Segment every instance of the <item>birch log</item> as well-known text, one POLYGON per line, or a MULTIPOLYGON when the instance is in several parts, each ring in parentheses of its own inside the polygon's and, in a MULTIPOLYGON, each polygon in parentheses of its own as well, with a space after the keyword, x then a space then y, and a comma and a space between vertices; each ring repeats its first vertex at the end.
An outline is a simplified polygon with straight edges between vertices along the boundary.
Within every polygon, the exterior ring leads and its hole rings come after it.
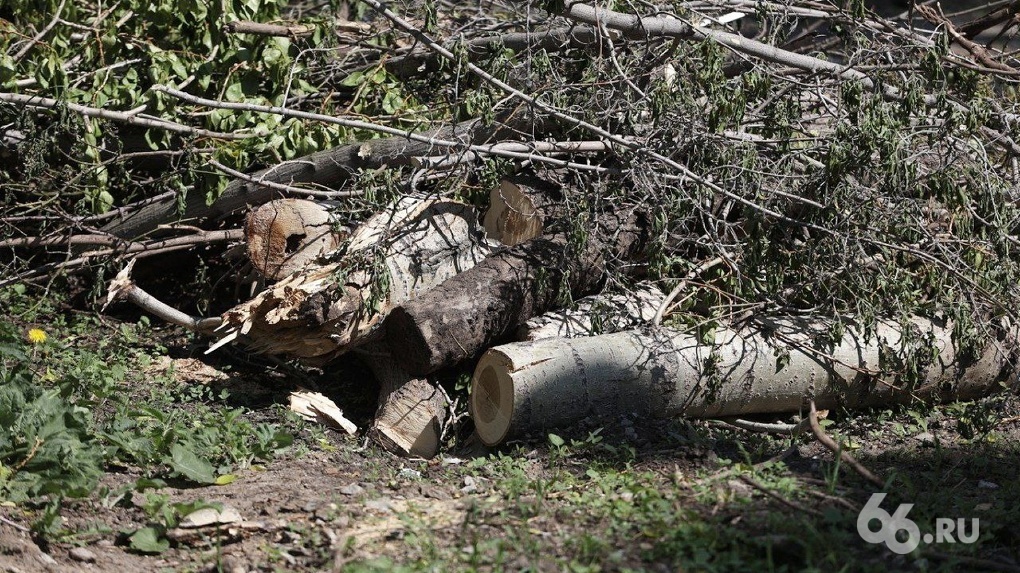
POLYGON ((814 349, 813 337, 827 328, 824 323, 773 322, 769 327, 737 332, 724 329, 717 332, 714 345, 701 344, 696 337, 665 329, 635 330, 600 336, 515 343, 492 348, 481 357, 472 380, 471 411, 480 439, 491 446, 512 437, 569 425, 586 418, 604 419, 624 413, 661 417, 711 417, 799 411, 806 398, 813 398, 821 409, 840 405, 856 407, 921 399, 930 400, 966 399, 993 392, 1014 372, 1015 332, 986 346, 976 360, 964 361, 951 339, 952 328, 915 317, 911 323, 920 337, 905 337, 898 324, 879 322, 873 335, 867 338, 855 331, 848 332, 836 347, 821 352, 814 349), (902 346, 936 357, 921 370, 918 382, 908 388, 892 369, 893 358, 902 346), (914 340, 928 340, 929 347, 917 344, 914 340))
POLYGON ((367 340, 391 308, 426 291, 482 261, 495 247, 485 240, 474 209, 454 201, 407 196, 361 225, 325 265, 313 265, 286 277, 254 298, 224 313, 220 339, 211 349, 240 338, 251 350, 271 354, 285 354, 315 362, 324 362, 367 340))
POLYGON ((571 308, 552 311, 530 319, 516 331, 516 339, 520 341, 531 341, 547 338, 571 338, 618 332, 650 324, 660 306, 665 299, 665 294, 652 283, 643 282, 636 285, 632 291, 621 293, 601 294, 582 298, 571 308))

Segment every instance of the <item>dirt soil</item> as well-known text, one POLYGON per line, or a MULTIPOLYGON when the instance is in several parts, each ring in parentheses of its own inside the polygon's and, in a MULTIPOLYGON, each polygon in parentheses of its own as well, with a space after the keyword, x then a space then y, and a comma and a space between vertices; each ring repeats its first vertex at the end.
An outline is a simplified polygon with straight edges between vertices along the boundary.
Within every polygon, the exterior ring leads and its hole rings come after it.
MULTIPOLYGON (((701 422, 693 424, 623 420, 605 431, 605 448, 584 450, 575 455, 530 441, 491 452, 469 439, 433 460, 407 460, 390 455, 361 438, 323 430, 303 452, 237 472, 237 480, 224 486, 161 489, 173 503, 201 500, 223 504, 224 524, 168 531, 172 548, 158 555, 145 555, 128 550, 126 535, 154 521, 145 514, 146 495, 135 491, 120 500, 101 495, 68 504, 63 513, 66 528, 78 533, 58 543, 40 543, 22 529, 30 521, 10 508, 0 508, 0 571, 7 573, 50 572, 199 571, 239 573, 253 571, 388 570, 396 563, 455 562, 458 570, 565 570, 564 562, 584 554, 573 541, 618 526, 613 519, 588 517, 578 499, 585 485, 555 486, 567 476, 597 484, 597 476, 616 471, 655 488, 679 490, 684 509, 707 522, 733 527, 757 543, 771 535, 770 548, 793 547, 790 539, 763 529, 765 520, 858 508, 873 488, 854 476, 844 476, 836 488, 826 484, 833 456, 816 441, 804 438, 792 444, 701 422), (535 540, 535 548, 509 554, 495 567, 476 567, 462 557, 486 539, 516 539, 519 534, 535 540), (729 461, 743 457, 767 472, 768 460, 782 458, 785 474, 766 486, 729 461), (776 490, 788 479, 810 492, 807 502, 776 490), (518 491, 506 466, 523 476, 528 487, 518 491), (624 463, 605 452, 631 451, 624 463)), ((968 569, 1007 569, 1018 560, 1020 514, 1015 499, 1004 499, 1017 477, 1017 451, 963 442, 948 417, 925 427, 903 427, 904 416, 884 421, 875 415, 842 420, 836 425, 852 437, 853 454, 882 476, 894 470, 919 484, 941 470, 955 481, 945 484, 949 496, 1004 508, 995 518, 1017 521, 997 524, 1000 531, 1013 531, 1011 540, 1000 533, 985 556, 996 561, 972 560, 968 569)), ((225 371, 194 357, 180 356, 157 363, 156 368, 174 366, 182 384, 227 384, 237 399, 257 407, 279 399, 286 386, 259 369, 225 371)), ((655 539, 616 537, 607 532, 614 562, 588 569, 676 571, 673 558, 655 558, 655 539)), ((999 444, 1020 444, 1020 400, 1013 396, 999 405, 999 444)), ((891 555, 864 545, 858 562, 894 570, 918 570, 917 562, 887 561, 891 555)), ((106 475, 99 492, 131 484, 140 476, 129 468, 106 475)), ((609 503, 638 504, 633 495, 621 490, 601 496, 609 503)), ((355 418, 363 428, 371 403, 355 418)))

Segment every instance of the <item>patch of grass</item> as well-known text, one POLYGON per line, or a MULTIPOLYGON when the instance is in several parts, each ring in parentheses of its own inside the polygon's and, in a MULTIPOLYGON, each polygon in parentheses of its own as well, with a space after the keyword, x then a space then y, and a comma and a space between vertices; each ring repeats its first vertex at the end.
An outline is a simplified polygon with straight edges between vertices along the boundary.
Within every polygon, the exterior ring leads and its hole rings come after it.
POLYGON ((152 361, 139 342, 147 335, 147 322, 109 327, 86 315, 61 315, 50 299, 32 300, 22 287, 0 290, 0 303, 11 311, 14 319, 0 319, 0 425, 6 429, 0 436, 0 501, 44 506, 36 528, 51 535, 59 529, 58 511, 63 498, 84 497, 94 491, 101 476, 111 467, 129 467, 143 476, 137 488, 171 479, 198 485, 226 484, 233 480, 232 471, 269 459, 293 443, 293 435, 276 424, 250 421, 249 411, 220 405, 228 397, 201 385, 177 386, 168 375, 147 378, 146 369, 152 361), (43 317, 50 317, 45 326, 36 322, 43 317))

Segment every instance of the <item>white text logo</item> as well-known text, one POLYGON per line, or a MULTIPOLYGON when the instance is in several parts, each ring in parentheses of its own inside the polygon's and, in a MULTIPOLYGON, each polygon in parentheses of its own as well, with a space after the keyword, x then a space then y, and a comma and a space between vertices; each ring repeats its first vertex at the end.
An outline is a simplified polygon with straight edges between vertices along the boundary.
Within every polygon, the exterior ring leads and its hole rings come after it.
POLYGON ((906 516, 914 504, 901 504, 891 515, 879 506, 887 494, 877 493, 872 495, 860 512, 857 522, 858 534, 868 543, 885 543, 888 549, 898 554, 906 554, 916 549, 922 540, 927 544, 933 543, 974 543, 979 537, 979 520, 972 517, 969 529, 966 518, 935 518, 935 534, 927 533, 922 536, 916 523, 906 516), (871 528, 871 523, 875 519, 881 524, 877 531, 871 528))

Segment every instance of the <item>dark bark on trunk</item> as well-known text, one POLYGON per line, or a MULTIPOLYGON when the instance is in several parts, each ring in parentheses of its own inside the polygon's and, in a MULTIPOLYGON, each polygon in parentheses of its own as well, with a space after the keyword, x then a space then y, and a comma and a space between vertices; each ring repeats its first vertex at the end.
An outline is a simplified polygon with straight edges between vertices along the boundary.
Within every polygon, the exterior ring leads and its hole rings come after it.
POLYGON ((547 311, 568 291, 574 298, 595 292, 604 279, 607 255, 627 260, 633 259, 647 245, 648 225, 643 213, 605 215, 600 226, 607 232, 591 234, 583 249, 571 244, 563 233, 542 236, 491 256, 475 267, 450 279, 423 295, 393 310, 386 320, 387 341, 395 356, 412 376, 422 376, 471 357, 510 334, 528 319, 547 311))

